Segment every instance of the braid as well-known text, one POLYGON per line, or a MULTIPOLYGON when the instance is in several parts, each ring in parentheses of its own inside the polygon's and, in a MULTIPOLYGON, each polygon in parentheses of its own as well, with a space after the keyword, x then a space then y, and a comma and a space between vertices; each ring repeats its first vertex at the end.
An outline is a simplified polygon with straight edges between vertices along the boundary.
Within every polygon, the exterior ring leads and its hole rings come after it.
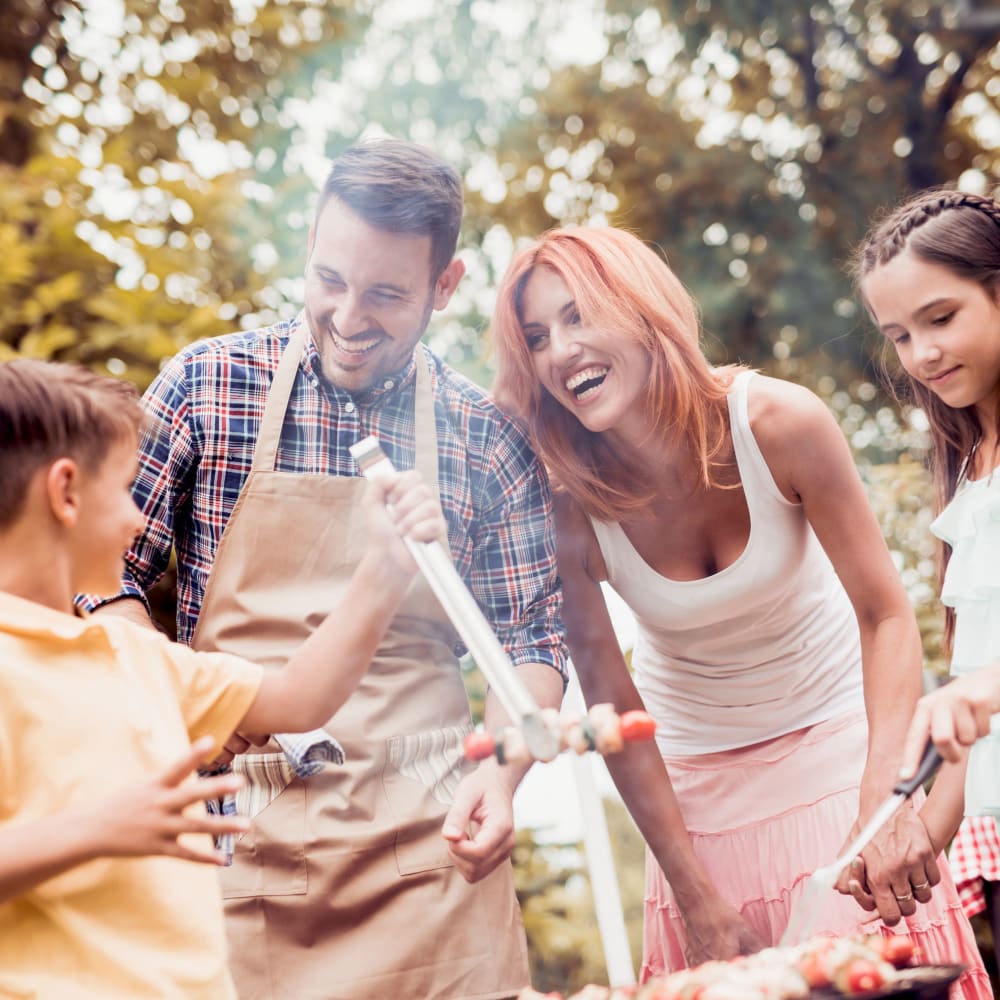
POLYGON ((904 250, 912 233, 926 223, 950 209, 968 208, 984 214, 1000 229, 1000 205, 992 198, 955 190, 936 189, 918 195, 895 210, 871 231, 862 245, 858 258, 860 276, 891 260, 904 250))

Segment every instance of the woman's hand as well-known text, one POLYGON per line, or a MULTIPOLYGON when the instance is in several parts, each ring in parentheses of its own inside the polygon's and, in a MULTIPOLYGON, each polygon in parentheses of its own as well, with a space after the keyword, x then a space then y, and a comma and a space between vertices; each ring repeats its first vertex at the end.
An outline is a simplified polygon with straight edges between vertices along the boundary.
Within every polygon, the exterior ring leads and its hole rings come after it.
POLYGON ((750 955, 764 948, 765 944, 734 908, 719 899, 715 901, 705 900, 700 906, 690 908, 682 913, 686 935, 685 956, 689 965, 693 966, 709 960, 725 960, 741 955, 750 955))
MULTIPOLYGON (((868 912, 876 911, 887 925, 892 926, 902 918, 914 915, 917 904, 930 901, 933 887, 940 881, 941 876, 936 860, 937 851, 911 802, 907 801, 883 826, 863 852, 840 873, 835 887, 842 893, 852 895, 861 907, 868 912)), ((861 827, 860 818, 851 830, 847 844, 857 835, 861 827)))

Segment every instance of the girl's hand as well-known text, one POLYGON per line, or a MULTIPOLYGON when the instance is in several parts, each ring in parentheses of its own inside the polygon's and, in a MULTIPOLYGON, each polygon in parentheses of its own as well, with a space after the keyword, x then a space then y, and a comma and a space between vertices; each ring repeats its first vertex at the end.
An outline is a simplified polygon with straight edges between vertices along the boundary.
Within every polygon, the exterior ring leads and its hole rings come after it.
POLYGON ((962 750, 990 732, 990 718, 1000 710, 1000 663, 995 663, 972 674, 963 676, 924 696, 919 700, 905 742, 900 777, 905 780, 915 773, 928 737, 932 739, 944 760, 955 763, 962 757, 962 750))

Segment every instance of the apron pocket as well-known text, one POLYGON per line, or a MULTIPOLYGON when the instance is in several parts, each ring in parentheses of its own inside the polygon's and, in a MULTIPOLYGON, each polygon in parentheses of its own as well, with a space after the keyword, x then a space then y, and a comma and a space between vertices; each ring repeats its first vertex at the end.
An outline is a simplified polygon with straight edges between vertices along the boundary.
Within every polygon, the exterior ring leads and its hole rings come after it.
POLYGON ((471 765, 464 758, 463 739, 471 730, 470 724, 393 737, 387 740, 387 763, 383 776, 383 787, 397 826, 395 849, 398 869, 401 875, 409 875, 440 868, 452 867, 447 845, 440 832, 444 817, 453 800, 456 789, 463 776, 471 770, 471 765))
POLYGON ((307 890, 305 847, 306 815, 305 789, 303 779, 297 778, 283 753, 253 753, 237 756, 233 763, 233 770, 244 778, 244 785, 236 794, 237 811, 252 818, 252 829, 237 840, 232 866, 219 869, 224 899, 255 896, 305 894, 307 890))

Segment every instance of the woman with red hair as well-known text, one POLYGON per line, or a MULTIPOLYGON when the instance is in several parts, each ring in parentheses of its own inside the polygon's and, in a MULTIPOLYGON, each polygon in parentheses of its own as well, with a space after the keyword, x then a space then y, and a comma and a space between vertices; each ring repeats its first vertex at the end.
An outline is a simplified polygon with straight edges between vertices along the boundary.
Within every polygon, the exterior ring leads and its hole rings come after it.
MULTIPOLYGON (((736 366, 711 367, 701 349, 697 306, 663 259, 634 235, 615 229, 575 228, 550 231, 515 256, 500 287, 492 329, 498 361, 497 398, 525 424, 557 490, 557 537, 569 646, 588 701, 648 710, 658 720, 657 743, 633 744, 607 761, 613 777, 648 846, 643 978, 777 943, 809 873, 834 859, 893 788, 903 739, 921 688, 921 647, 917 624, 839 427, 823 403, 807 389, 736 366), (601 589, 607 581, 636 615, 638 634, 630 671, 619 649, 601 589)), ((937 860, 915 807, 908 803, 882 830, 860 863, 884 923, 913 937, 925 961, 967 963, 960 996, 990 997, 989 983, 942 858, 937 860)), ((829 893, 816 929, 838 935, 881 928, 850 897, 829 893)))

